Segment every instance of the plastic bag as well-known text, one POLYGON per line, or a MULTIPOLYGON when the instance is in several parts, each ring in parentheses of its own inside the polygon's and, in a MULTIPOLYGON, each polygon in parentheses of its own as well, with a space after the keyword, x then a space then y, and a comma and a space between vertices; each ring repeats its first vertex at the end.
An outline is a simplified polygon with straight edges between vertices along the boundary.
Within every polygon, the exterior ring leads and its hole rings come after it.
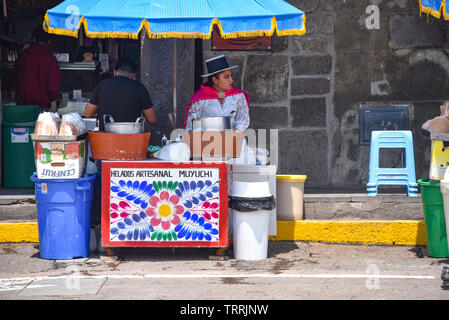
POLYGON ((253 156, 254 162, 254 164, 259 165, 266 165, 268 162, 269 151, 265 148, 249 148, 249 150, 251 150, 253 156))
POLYGON ((267 165, 269 152, 266 148, 255 148, 249 147, 245 140, 244 140, 242 144, 242 148, 241 150, 240 157, 235 159, 234 160, 233 164, 246 165, 267 165))
POLYGON ((263 210, 271 210, 277 207, 273 196, 269 197, 259 198, 245 198, 229 196, 229 206, 230 208, 240 212, 249 212, 263 210))
POLYGON ((58 135, 60 118, 58 113, 47 112, 43 112, 41 113, 40 113, 36 122, 35 131, 34 129, 34 134, 39 135, 58 135))
POLYGON ((87 132, 87 126, 78 113, 70 113, 62 116, 61 126, 59 131, 59 135, 70 136, 77 136, 83 134, 87 132))
POLYGON ((96 165, 93 161, 89 160, 87 161, 86 174, 86 175, 95 174, 98 172, 97 166, 96 165))
POLYGON ((440 116, 438 116, 425 122, 422 126, 422 129, 432 132, 449 133, 449 103, 444 104, 446 105, 441 105, 440 108, 440 116))
POLYGON ((182 142, 175 142, 165 146, 161 149, 154 153, 153 156, 158 159, 168 161, 185 162, 190 160, 191 153, 190 148, 186 143, 182 142))

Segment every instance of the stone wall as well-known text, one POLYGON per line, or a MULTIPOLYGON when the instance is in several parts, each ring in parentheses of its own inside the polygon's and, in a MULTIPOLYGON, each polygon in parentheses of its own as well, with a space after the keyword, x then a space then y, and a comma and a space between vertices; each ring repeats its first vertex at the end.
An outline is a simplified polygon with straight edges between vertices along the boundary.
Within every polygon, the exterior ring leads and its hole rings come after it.
MULTIPOLYGON (((305 12, 307 32, 306 36, 273 37, 271 51, 212 51, 210 41, 203 41, 203 60, 225 52, 230 64, 238 64, 240 68, 233 70, 234 84, 249 93, 252 101, 250 111, 252 128, 265 129, 278 129, 279 161, 278 174, 304 174, 308 176, 306 188, 341 188, 364 189, 368 179, 369 147, 359 145, 358 109, 362 105, 390 105, 406 103, 410 105, 410 126, 414 135, 415 161, 417 179, 427 177, 430 161, 430 142, 421 136, 420 127, 425 121, 438 115, 440 105, 449 98, 449 61, 447 53, 448 22, 425 16, 420 17, 417 0, 286 0, 305 12)), ((156 106, 162 117, 162 122, 167 123, 166 116, 172 109, 173 62, 172 40, 150 40, 145 36, 142 40, 142 75, 144 83, 154 92, 156 106)), ((193 40, 178 40, 178 126, 182 126, 186 104, 193 93, 195 48, 193 40)), ((394 166, 401 162, 402 153, 393 152, 383 161, 394 166)), ((168 126, 162 124, 162 132, 170 131, 168 126)))
POLYGON ((168 115, 175 112, 173 96, 174 94, 174 67, 176 64, 176 93, 177 97, 176 106, 176 114, 177 128, 183 127, 184 118, 186 106, 194 92, 195 74, 195 42, 191 39, 149 39, 144 30, 140 36, 141 46, 141 53, 140 80, 148 89, 158 116, 158 121, 151 131, 152 133, 150 143, 154 145, 160 145, 163 134, 170 139, 170 134, 173 130, 168 115), (174 59, 174 45, 176 45, 176 62, 174 59))
MULTIPOLYGON (((369 147, 360 147, 358 143, 358 108, 361 104, 384 105, 407 103, 410 105, 410 127, 413 132, 416 173, 418 179, 427 177, 430 161, 430 142, 421 136, 421 125, 427 120, 439 114, 439 107, 449 96, 447 74, 448 57, 444 47, 447 43, 447 24, 430 17, 420 17, 417 0, 379 0, 377 1, 333 1, 335 24, 335 92, 333 97, 335 126, 331 145, 335 146, 329 161, 332 165, 329 180, 332 185, 343 185, 350 186, 365 185, 368 177, 369 147), (372 3, 377 5, 379 16, 379 24, 372 29, 372 3)), ((400 162, 396 159, 391 159, 391 163, 400 162)))
MULTIPOLYGON (((415 158, 417 178, 428 177, 430 158, 430 142, 421 137, 420 128, 425 121, 439 114, 439 106, 449 98, 448 59, 446 50, 448 23, 419 15, 418 0, 289 0, 287 1, 305 12, 307 32, 306 36, 272 37, 272 51, 260 52, 212 51, 210 41, 204 41, 204 60, 224 52, 230 63, 242 66, 234 73, 235 84, 251 94, 251 128, 279 129, 279 154, 278 173, 289 174, 304 174, 308 176, 306 187, 325 188, 352 188, 363 189, 367 183, 369 163, 369 147, 359 145, 358 109, 362 105, 390 105, 406 103, 410 104, 410 125, 414 135, 415 158), (378 21, 374 16, 378 7, 378 21)), ((394 167, 401 162, 402 153, 393 152, 381 161, 394 167)))
POLYGON ((278 129, 279 144, 278 145, 278 174, 304 174, 308 176, 308 185, 319 186, 328 186, 330 174, 329 160, 332 155, 330 145, 333 134, 332 104, 333 97, 335 52, 334 51, 334 30, 333 13, 329 5, 320 5, 319 1, 291 1, 292 4, 306 12, 307 20, 307 35, 303 37, 294 36, 286 37, 273 37, 271 51, 242 52, 234 51, 212 51, 210 41, 204 41, 204 59, 220 54, 225 53, 230 64, 239 64, 240 68, 233 72, 234 83, 250 94, 251 98, 250 114, 251 118, 251 128, 260 129, 278 129), (308 17, 312 11, 314 16, 308 17))

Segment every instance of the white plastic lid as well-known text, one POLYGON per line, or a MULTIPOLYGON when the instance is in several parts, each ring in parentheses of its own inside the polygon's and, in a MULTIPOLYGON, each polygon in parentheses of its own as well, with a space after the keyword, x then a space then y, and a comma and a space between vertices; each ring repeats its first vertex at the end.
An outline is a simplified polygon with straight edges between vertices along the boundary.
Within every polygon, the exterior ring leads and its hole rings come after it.
POLYGON ((263 198, 272 196, 269 189, 269 181, 251 182, 237 181, 233 181, 231 188, 231 196, 237 197, 248 198, 263 198))

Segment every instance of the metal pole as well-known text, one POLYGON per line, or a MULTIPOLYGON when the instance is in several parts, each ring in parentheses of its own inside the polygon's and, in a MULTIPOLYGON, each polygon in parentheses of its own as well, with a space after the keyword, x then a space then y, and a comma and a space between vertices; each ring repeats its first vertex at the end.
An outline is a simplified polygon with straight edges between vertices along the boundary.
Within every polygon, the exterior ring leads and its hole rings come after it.
POLYGON ((172 121, 173 129, 177 128, 176 127, 177 109, 177 58, 177 53, 176 38, 174 38, 173 57, 173 82, 174 80, 173 89, 173 117, 172 121))

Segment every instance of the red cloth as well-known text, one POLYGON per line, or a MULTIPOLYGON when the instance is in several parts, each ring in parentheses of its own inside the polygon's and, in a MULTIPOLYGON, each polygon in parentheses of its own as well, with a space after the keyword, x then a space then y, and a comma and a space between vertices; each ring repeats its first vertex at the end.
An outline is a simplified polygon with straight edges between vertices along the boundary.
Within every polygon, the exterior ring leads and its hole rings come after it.
POLYGON ((39 43, 35 43, 20 53, 10 73, 11 88, 16 91, 16 99, 17 105, 38 105, 42 108, 50 108, 51 102, 57 98, 59 94, 60 82, 60 72, 59 65, 55 57, 45 45, 39 43))
MULTIPOLYGON (((215 99, 219 99, 218 96, 218 91, 211 87, 205 85, 201 85, 200 89, 195 93, 190 101, 187 106, 186 111, 184 125, 186 127, 187 123, 188 114, 191 104, 197 101, 202 100, 215 99)), ((226 97, 242 93, 244 94, 247 101, 248 106, 249 108, 250 102, 250 97, 248 93, 244 91, 234 87, 233 86, 230 90, 224 91, 226 97)))

